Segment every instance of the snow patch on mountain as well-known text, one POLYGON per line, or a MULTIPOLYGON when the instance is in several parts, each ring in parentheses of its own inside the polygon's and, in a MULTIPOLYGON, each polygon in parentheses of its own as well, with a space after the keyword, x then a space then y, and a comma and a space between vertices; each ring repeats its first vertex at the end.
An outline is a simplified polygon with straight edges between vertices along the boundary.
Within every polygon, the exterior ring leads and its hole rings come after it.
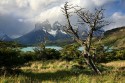
POLYGON ((49 31, 47 32, 55 37, 57 33, 57 30, 51 30, 49 31))
POLYGON ((45 32, 47 32, 47 31, 44 26, 42 30, 45 32))
POLYGON ((62 32, 60 33, 67 34, 65 31, 60 30, 62 32))

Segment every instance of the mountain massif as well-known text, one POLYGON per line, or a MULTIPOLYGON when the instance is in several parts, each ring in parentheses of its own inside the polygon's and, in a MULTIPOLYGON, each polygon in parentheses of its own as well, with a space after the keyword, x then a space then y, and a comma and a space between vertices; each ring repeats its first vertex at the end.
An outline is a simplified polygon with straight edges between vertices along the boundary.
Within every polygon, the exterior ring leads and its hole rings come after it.
POLYGON ((44 40, 54 42, 59 40, 63 40, 62 41, 66 39, 69 39, 70 37, 68 34, 63 31, 63 27, 64 26, 60 25, 60 23, 56 21, 53 25, 52 27, 48 20, 47 20, 41 23, 36 23, 35 25, 35 29, 28 33, 16 39, 15 40, 22 44, 30 45, 35 44, 42 42, 46 41, 44 40))

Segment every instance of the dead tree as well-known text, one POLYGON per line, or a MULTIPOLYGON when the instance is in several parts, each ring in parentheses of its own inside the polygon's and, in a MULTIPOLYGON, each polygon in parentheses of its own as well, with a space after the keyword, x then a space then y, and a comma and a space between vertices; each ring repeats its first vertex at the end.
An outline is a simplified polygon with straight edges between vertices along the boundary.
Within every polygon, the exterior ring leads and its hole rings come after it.
MULTIPOLYGON (((84 46, 84 49, 81 55, 84 56, 85 60, 87 64, 88 65, 92 68, 95 73, 100 74, 101 74, 101 73, 97 67, 96 66, 92 58, 92 54, 91 56, 90 52, 92 44, 92 38, 94 37, 93 35, 94 31, 96 31, 105 26, 109 24, 109 22, 107 21, 105 21, 104 13, 104 9, 100 8, 102 9, 95 9, 95 11, 93 12, 87 11, 86 12, 84 8, 76 7, 74 7, 68 4, 68 3, 67 1, 64 5, 64 7, 62 7, 62 11, 64 14, 66 18, 67 22, 67 26, 65 26, 66 29, 64 30, 68 33, 72 35, 75 41, 79 43, 83 48, 84 46), (86 39, 85 40, 81 39, 79 35, 79 31, 76 29, 73 28, 75 27, 71 24, 70 17, 72 8, 75 12, 73 13, 77 14, 77 15, 80 19, 83 24, 87 25, 89 29, 88 35, 86 39)), ((84 29, 84 25, 83 26, 84 29)))

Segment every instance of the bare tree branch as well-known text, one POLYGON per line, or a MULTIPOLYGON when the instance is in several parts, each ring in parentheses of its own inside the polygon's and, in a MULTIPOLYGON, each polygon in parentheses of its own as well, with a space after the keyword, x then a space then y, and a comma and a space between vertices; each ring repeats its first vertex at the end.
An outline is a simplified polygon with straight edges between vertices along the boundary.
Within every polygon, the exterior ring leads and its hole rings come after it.
POLYGON ((67 1, 62 9, 62 13, 63 12, 66 18, 67 22, 67 25, 69 26, 65 26, 65 30, 64 31, 72 35, 73 35, 75 41, 79 43, 80 45, 84 47, 83 54, 86 59, 87 64, 91 66, 94 71, 99 74, 100 74, 100 72, 96 66, 95 65, 91 57, 91 52, 90 54, 92 43, 93 33, 96 31, 100 30, 101 28, 106 26, 110 24, 110 22, 106 21, 104 15, 104 10, 106 10, 102 8, 100 9, 95 9, 95 11, 93 12, 88 11, 90 10, 85 10, 85 8, 82 8, 78 6, 73 6, 68 4, 68 3, 67 1), (82 28, 86 27, 83 25, 87 25, 89 29, 88 34, 86 37, 87 37, 87 38, 83 40, 83 39, 80 38, 78 29, 75 29, 71 23, 70 18, 72 12, 69 10, 71 10, 74 9, 74 13, 81 19, 77 22, 81 22, 78 24, 80 24, 84 27, 82 28))

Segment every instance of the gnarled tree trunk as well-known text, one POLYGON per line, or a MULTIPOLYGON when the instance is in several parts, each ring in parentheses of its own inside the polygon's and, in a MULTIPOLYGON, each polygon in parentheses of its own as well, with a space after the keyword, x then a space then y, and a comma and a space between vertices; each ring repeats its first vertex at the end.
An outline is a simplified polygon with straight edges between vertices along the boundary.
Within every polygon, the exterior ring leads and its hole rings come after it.
MULTIPOLYGON (((82 57, 83 55, 87 65, 92 68, 93 71, 97 74, 101 74, 101 73, 97 67, 96 66, 91 55, 90 54, 90 49, 88 49, 88 45, 85 44, 81 46, 85 48, 84 49, 82 53, 82 57)), ((90 43, 89 42, 89 44, 90 44, 90 43)))
POLYGON ((87 54, 89 53, 85 54, 83 52, 82 56, 84 56, 84 58, 88 66, 92 68, 93 71, 97 74, 101 74, 100 70, 97 68, 91 56, 92 55, 87 54))

